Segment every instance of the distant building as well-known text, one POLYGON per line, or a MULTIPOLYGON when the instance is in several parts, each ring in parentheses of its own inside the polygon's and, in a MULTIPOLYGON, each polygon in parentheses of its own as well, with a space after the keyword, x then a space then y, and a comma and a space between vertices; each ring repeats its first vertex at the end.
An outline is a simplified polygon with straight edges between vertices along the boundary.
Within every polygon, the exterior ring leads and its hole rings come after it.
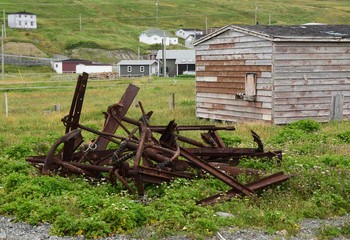
POLYGON ((188 48, 194 48, 194 44, 193 46, 194 41, 195 41, 204 36, 203 34, 192 34, 188 36, 185 40, 185 47, 188 48))
POLYGON ((77 65, 76 66, 76 73, 78 73, 80 74, 84 72, 89 73, 104 73, 111 72, 113 71, 113 67, 111 64, 95 63, 81 63, 77 65))
POLYGON ((203 35, 204 33, 204 31, 203 30, 193 29, 187 29, 183 28, 185 29, 180 29, 175 32, 175 35, 183 39, 187 39, 190 35, 203 35))
POLYGON ((54 70, 58 73, 82 73, 84 72, 91 73, 112 72, 112 65, 108 64, 106 64, 96 63, 88 60, 74 59, 65 59, 67 60, 56 61, 52 62, 52 66, 54 70))
POLYGON ((36 14, 31 13, 23 11, 24 12, 9 13, 8 16, 8 27, 12 28, 25 29, 37 29, 37 23, 36 14))
POLYGON ((153 44, 162 44, 163 38, 165 38, 165 44, 168 45, 174 45, 178 44, 178 38, 174 37, 171 37, 170 33, 168 31, 157 29, 148 29, 140 34, 139 39, 139 41, 150 45, 153 44))
MULTIPOLYGON (((195 70, 195 51, 193 50, 166 50, 165 54, 166 62, 166 68, 167 68, 166 72, 169 77, 172 77, 177 75, 181 75, 185 73, 189 73, 190 72, 194 74, 195 70)), ((162 50, 159 50, 157 56, 158 63, 159 75, 163 75, 163 55, 162 50)))
POLYGON ((119 77, 140 77, 145 76, 156 75, 157 73, 157 62, 154 60, 122 60, 117 64, 119 75, 119 77))

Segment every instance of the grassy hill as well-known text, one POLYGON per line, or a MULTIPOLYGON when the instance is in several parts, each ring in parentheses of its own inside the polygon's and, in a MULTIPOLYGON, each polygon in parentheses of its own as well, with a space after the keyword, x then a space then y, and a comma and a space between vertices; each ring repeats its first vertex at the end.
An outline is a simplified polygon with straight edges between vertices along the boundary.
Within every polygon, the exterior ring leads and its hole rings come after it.
POLYGON ((7 12, 27 11, 37 14, 38 29, 30 31, 7 28, 7 35, 6 42, 31 42, 48 54, 59 53, 69 54, 72 49, 81 47, 100 48, 112 50, 117 49, 127 49, 137 52, 138 47, 144 52, 151 47, 138 42, 138 36, 142 31, 154 26, 173 32, 180 28, 196 28, 205 29, 206 25, 210 27, 218 27, 230 24, 255 24, 255 12, 260 24, 268 25, 270 21, 273 25, 290 24, 301 24, 309 22, 320 22, 330 24, 349 24, 350 10, 350 2, 346 0, 331 1, 311 0, 306 2, 302 0, 289 1, 281 0, 268 1, 264 0, 259 1, 245 0, 238 1, 218 0, 214 1, 204 0, 191 1, 187 0, 159 0, 158 11, 158 23, 156 19, 156 0, 103 0, 62 0, 58 1, 50 0, 29 1, 25 0, 18 0, 8 1, 0 0, 0 7, 7 12), (80 29, 80 18, 81 20, 81 32, 80 29))

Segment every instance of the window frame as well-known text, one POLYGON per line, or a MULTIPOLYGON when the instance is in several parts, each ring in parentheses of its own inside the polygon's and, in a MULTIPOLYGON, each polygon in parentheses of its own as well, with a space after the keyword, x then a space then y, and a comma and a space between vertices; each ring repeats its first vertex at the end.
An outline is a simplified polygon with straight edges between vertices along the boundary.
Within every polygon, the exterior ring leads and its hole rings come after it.
POLYGON ((132 72, 132 66, 127 66, 127 71, 128 73, 132 72))

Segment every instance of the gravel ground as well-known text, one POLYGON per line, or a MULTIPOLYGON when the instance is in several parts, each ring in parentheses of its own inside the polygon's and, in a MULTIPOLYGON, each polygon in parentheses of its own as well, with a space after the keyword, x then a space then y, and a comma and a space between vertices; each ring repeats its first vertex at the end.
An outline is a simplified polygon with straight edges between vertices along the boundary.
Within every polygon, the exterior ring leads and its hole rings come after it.
MULTIPOLYGON (((257 240, 280 239, 302 240, 307 239, 317 239, 316 236, 317 232, 324 226, 343 226, 346 224, 350 224, 350 215, 346 215, 342 217, 331 219, 305 219, 301 224, 300 232, 296 236, 288 237, 287 235, 287 231, 283 230, 273 234, 269 234, 265 232, 251 229, 245 229, 229 228, 223 229, 214 236, 207 239, 210 240, 236 240, 253 239, 257 240)), ((49 224, 34 226, 24 223, 15 223, 11 218, 0 216, 0 240, 42 240, 46 239, 51 240, 63 240, 84 239, 84 237, 62 237, 52 236, 49 234, 50 226, 49 224)), ((103 238, 103 240, 113 240, 117 239, 124 240, 133 239, 124 235, 119 235, 114 237, 103 238)), ((186 237, 171 237, 166 239, 179 240, 186 240, 186 237)), ((148 239, 153 235, 149 233, 144 235, 143 239, 148 239)), ((350 238, 339 237, 338 239, 350 239, 350 238)))

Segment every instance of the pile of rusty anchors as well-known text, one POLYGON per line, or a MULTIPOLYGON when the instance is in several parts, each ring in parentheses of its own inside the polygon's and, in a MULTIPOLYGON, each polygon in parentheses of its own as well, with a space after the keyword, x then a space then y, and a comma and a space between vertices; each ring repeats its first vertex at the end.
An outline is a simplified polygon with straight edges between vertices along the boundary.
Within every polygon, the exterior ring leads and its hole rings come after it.
POLYGON ((67 176, 74 174, 96 179, 107 178, 112 184, 117 185, 119 181, 131 194, 137 194, 141 197, 145 195, 145 184, 159 184, 179 178, 184 178, 188 179, 209 174, 228 185, 231 189, 226 192, 217 194, 201 200, 196 203, 203 205, 208 205, 227 200, 237 195, 252 196, 259 190, 272 185, 281 183, 290 177, 281 172, 259 179, 260 171, 253 169, 236 167, 242 158, 258 158, 265 161, 272 159, 282 160, 281 151, 273 151, 265 152, 263 144, 260 138, 255 132, 251 131, 254 140, 257 144, 257 148, 237 148, 227 147, 217 131, 232 131, 236 129, 232 126, 219 127, 214 125, 186 126, 178 126, 173 119, 167 126, 153 126, 149 123, 153 112, 146 113, 140 101, 141 117, 137 120, 127 117, 126 115, 140 89, 130 83, 119 102, 108 107, 105 117, 105 121, 103 129, 99 131, 80 124, 80 118, 89 74, 83 73, 78 78, 69 114, 62 119, 65 126, 65 134, 54 143, 46 156, 31 156, 26 160, 40 169, 43 174, 56 173, 67 176), (242 173, 253 174, 260 180, 244 185, 233 177, 242 173), (185 136, 180 133, 186 131, 200 131, 203 142, 185 136), (97 135, 96 139, 88 143, 84 143, 82 134, 83 130, 97 135), (116 135, 117 128, 122 128, 125 136, 116 135), (114 143, 115 148, 107 147, 110 143, 114 143), (63 148, 59 148, 63 143, 63 148))

